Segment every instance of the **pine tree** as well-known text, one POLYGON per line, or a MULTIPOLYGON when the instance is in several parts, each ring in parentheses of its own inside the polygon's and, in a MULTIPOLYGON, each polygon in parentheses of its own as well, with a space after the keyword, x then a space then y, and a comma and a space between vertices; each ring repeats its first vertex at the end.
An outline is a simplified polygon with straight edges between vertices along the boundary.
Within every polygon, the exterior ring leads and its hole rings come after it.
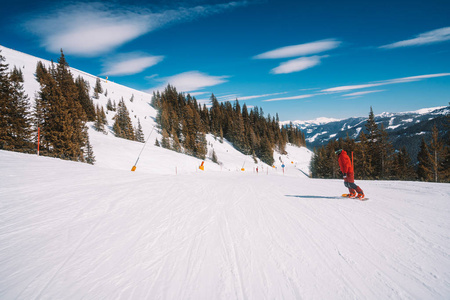
POLYGON ((11 105, 11 101, 12 89, 8 71, 8 64, 5 63, 5 59, 2 55, 0 49, 0 149, 10 149, 13 143, 11 134, 8 132, 10 132, 11 112, 12 108, 11 105))
POLYGON ((29 151, 32 147, 30 139, 31 139, 30 109, 28 96, 25 93, 23 85, 24 81, 22 71, 15 66, 10 75, 11 93, 9 99, 9 114, 3 117, 7 118, 9 125, 6 131, 7 135, 11 138, 11 149, 22 151, 29 151))
POLYGON ((106 125, 104 126, 108 125, 107 117, 106 116, 103 106, 101 106, 100 114, 102 123, 104 124, 102 125, 106 125))
POLYGON ((65 59, 63 51, 61 49, 61 55, 58 61, 54 78, 60 90, 62 96, 65 100, 63 108, 67 114, 66 127, 61 136, 64 142, 62 157, 73 160, 84 161, 84 157, 83 148, 87 141, 87 128, 85 124, 87 121, 87 117, 78 99, 79 95, 77 89, 74 79, 70 71, 69 65, 65 59))
POLYGON ((96 114, 94 105, 92 100, 89 95, 89 91, 90 87, 88 82, 84 80, 81 76, 78 76, 76 80, 75 79, 75 84, 77 88, 78 94, 78 100, 82 107, 86 115, 88 121, 95 121, 96 117, 96 114))
POLYGON ((170 149, 171 147, 170 148, 170 143, 169 136, 165 128, 164 130, 163 128, 162 133, 162 138, 161 145, 163 148, 170 149))
POLYGON ((367 133, 367 148, 368 152, 367 154, 372 164, 373 168, 373 172, 368 175, 372 178, 376 179, 380 178, 382 171, 382 159, 379 145, 380 141, 381 134, 379 130, 378 126, 375 121, 375 118, 372 107, 370 107, 369 117, 365 125, 367 133))
POLYGON ((95 162, 95 158, 94 154, 93 149, 89 141, 89 139, 87 139, 85 152, 86 162, 93 165, 95 162))
POLYGON ((131 140, 135 140, 134 128, 133 128, 131 120, 129 116, 129 113, 123 99, 121 99, 118 106, 117 113, 114 117, 113 120, 114 118, 113 130, 116 136, 119 137, 131 140))
POLYGON ((374 171, 372 163, 372 158, 370 154, 369 142, 364 132, 362 130, 359 136, 360 142, 355 150, 355 156, 356 158, 354 163, 355 165, 355 174, 358 178, 365 179, 370 179, 374 171))
POLYGON ((171 134, 172 138, 172 149, 177 152, 181 152, 181 146, 180 141, 177 135, 175 128, 172 128, 171 134))
POLYGON ((418 179, 424 181, 431 181, 432 179, 432 163, 430 159, 431 156, 427 145, 424 139, 422 138, 421 144, 420 146, 420 150, 417 157, 418 162, 417 175, 418 179))
POLYGON ((404 147, 394 155, 394 162, 392 170, 392 174, 395 179, 406 180, 411 180, 415 179, 415 174, 412 164, 411 166, 411 161, 410 156, 407 151, 405 147, 404 147))
POLYGON ((88 138, 86 124, 87 118, 79 99, 79 93, 63 53, 61 49, 61 55, 56 66, 53 62, 48 70, 40 61, 37 65, 36 70, 36 78, 40 85, 40 89, 36 96, 36 100, 34 116, 35 127, 41 128, 41 139, 42 149, 41 153, 52 156, 84 162, 85 161, 84 150, 88 138))
POLYGON ((214 149, 213 150, 211 158, 212 162, 216 163, 217 164, 218 164, 218 160, 217 155, 214 149))
POLYGON ((135 135, 136 141, 144 143, 145 141, 145 139, 141 124, 139 118, 138 119, 138 127, 136 129, 135 135))
POLYGON ((100 111, 99 105, 97 105, 96 110, 96 116, 94 124, 94 129, 97 131, 101 132, 105 132, 104 124, 102 118, 101 109, 100 111))
POLYGON ((443 171, 443 167, 444 149, 443 144, 439 139, 439 132, 436 126, 437 125, 434 125, 432 131, 432 136, 429 149, 429 152, 431 164, 431 169, 434 183, 440 181, 441 174, 444 170, 443 171))
POLYGON ((106 105, 107 110, 112 111, 114 110, 113 105, 110 98, 109 97, 106 105))
POLYGON ((41 62, 38 62, 36 72, 36 76, 39 81, 40 86, 40 90, 37 95, 36 100, 36 107, 38 110, 36 117, 37 126, 41 127, 41 142, 44 147, 41 152, 54 156, 64 158, 68 158, 67 152, 69 151, 69 145, 65 133, 71 130, 70 123, 70 118, 66 102, 58 85, 54 78, 55 70, 54 64, 52 62, 50 69, 47 70, 41 62))
POLYGON ((381 128, 379 129, 380 135, 378 145, 380 161, 380 178, 387 179, 388 174, 390 173, 390 169, 392 165, 392 155, 393 149, 392 145, 389 140, 388 135, 388 133, 384 130, 384 126, 385 125, 381 124, 381 128))
POLYGON ((99 94, 102 94, 103 93, 103 89, 101 85, 100 78, 97 77, 96 82, 96 84, 94 88, 94 97, 95 99, 99 99, 99 94))

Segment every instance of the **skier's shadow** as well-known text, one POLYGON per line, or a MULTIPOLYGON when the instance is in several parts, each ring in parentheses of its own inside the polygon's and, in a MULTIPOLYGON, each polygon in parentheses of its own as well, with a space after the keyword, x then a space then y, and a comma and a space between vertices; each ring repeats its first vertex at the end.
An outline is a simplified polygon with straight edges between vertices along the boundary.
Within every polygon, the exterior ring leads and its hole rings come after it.
POLYGON ((324 196, 316 195, 284 195, 287 197, 292 197, 304 199, 340 199, 341 197, 324 196))

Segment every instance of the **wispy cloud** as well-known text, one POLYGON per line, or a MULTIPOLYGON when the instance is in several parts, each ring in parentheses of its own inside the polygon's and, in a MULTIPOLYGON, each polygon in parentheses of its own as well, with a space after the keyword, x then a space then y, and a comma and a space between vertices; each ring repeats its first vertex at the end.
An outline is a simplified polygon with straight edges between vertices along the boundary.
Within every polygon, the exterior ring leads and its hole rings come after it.
POLYGON ((364 91, 351 93, 343 95, 341 96, 346 97, 357 97, 368 94, 380 92, 382 92, 385 90, 372 90, 370 91, 364 91))
POLYGON ((187 92, 196 91, 204 88, 221 84, 227 82, 226 79, 230 76, 213 76, 197 71, 189 71, 172 76, 159 79, 156 81, 162 82, 161 86, 151 90, 161 90, 165 88, 169 84, 176 87, 179 92, 187 92))
POLYGON ((306 95, 302 95, 287 97, 275 98, 264 100, 261 101, 265 102, 279 101, 294 100, 303 99, 313 97, 318 95, 320 94, 304 94, 306 95))
POLYGON ((311 68, 321 63, 321 58, 328 57, 326 56, 312 56, 310 57, 302 57, 284 62, 282 63, 277 67, 271 70, 271 73, 276 74, 285 74, 289 73, 298 72, 306 69, 311 68))
POLYGON ((390 49, 394 48, 414 46, 418 46, 442 42, 450 40, 450 26, 442 28, 423 33, 418 35, 414 38, 397 42, 390 44, 379 47, 381 48, 386 48, 390 49))
POLYGON ((288 92, 278 92, 280 93, 276 93, 266 94, 256 95, 248 96, 238 97, 238 100, 242 100, 242 101, 254 99, 259 98, 268 97, 282 94, 286 94, 288 92))
POLYGON ((128 75, 135 74, 139 73, 152 66, 155 65, 163 60, 164 56, 155 56, 137 53, 132 53, 130 54, 122 55, 113 58, 113 60, 108 62, 104 64, 103 71, 102 75, 106 75, 110 76, 117 75, 128 75))
POLYGON ((247 1, 212 5, 206 5, 186 8, 184 7, 154 12, 145 7, 123 6, 98 2, 73 4, 30 20, 25 23, 25 28, 40 37, 42 46, 51 52, 57 52, 62 48, 68 53, 83 56, 96 56, 113 50, 123 44, 135 39, 140 36, 163 27, 171 23, 189 21, 198 17, 219 13, 237 7, 247 5, 247 1))
POLYGON ((339 47, 342 42, 332 39, 327 39, 314 42, 296 45, 288 46, 269 51, 258 55, 254 56, 255 59, 274 59, 294 57, 304 56, 314 54, 320 53, 326 51, 339 47))
POLYGON ((226 95, 218 96, 216 97, 219 103, 220 102, 232 102, 236 100, 238 96, 238 94, 228 94, 226 95))
POLYGON ((431 74, 415 76, 407 77, 400 78, 387 80, 364 84, 356 85, 341 86, 325 89, 321 92, 345 92, 353 90, 368 88, 386 85, 402 83, 410 82, 419 81, 430 78, 450 76, 450 73, 440 73, 436 74, 431 74))

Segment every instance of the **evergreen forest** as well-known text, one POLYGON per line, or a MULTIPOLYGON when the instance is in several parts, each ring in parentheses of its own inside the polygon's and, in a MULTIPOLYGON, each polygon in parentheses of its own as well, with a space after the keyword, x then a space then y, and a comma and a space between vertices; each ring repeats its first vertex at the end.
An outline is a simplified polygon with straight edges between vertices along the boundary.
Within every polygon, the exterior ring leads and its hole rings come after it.
POLYGON ((211 133, 221 141, 225 139, 232 143, 234 147, 244 154, 253 156, 270 165, 274 163, 273 154, 274 148, 281 153, 285 153, 286 144, 290 143, 299 146, 305 146, 305 138, 303 133, 292 125, 280 128, 279 117, 264 116, 263 109, 256 107, 249 110, 245 104, 241 106, 237 99, 233 104, 229 101, 220 103, 213 93, 210 98, 209 108, 204 104, 199 104, 195 97, 191 97, 190 94, 178 93, 175 87, 168 85, 162 93, 157 92, 153 94, 152 104, 158 111, 156 120, 162 135, 162 141, 157 143, 163 147, 204 159, 207 153, 207 145, 205 135, 211 133))
MULTIPOLYGON (((329 141, 327 145, 315 149, 310 168, 312 177, 317 178, 342 178, 335 150, 344 149, 349 156, 353 155, 354 170, 356 179, 383 180, 414 180, 438 182, 450 182, 450 138, 448 129, 439 131, 436 125, 432 128, 432 134, 429 140, 422 138, 419 152, 417 156, 417 163, 413 162, 405 147, 394 149, 382 124, 379 126, 376 121, 371 107, 368 119, 357 140, 349 138, 329 141)), ((447 120, 447 129, 450 124, 450 116, 446 116, 447 120)))

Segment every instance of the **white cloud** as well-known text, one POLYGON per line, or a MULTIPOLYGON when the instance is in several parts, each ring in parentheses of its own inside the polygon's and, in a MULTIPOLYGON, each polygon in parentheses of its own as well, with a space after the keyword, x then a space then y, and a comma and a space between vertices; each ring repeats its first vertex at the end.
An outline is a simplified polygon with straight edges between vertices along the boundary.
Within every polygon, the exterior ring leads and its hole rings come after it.
POLYGON ((321 91, 323 92, 344 92, 357 89, 362 89, 367 88, 384 85, 388 84, 390 83, 378 83, 376 84, 366 84, 356 85, 342 86, 331 88, 325 89, 321 91))
POLYGON ((295 57, 303 56, 320 53, 326 51, 339 47, 341 42, 333 39, 329 39, 327 40, 322 40, 314 42, 284 47, 280 48, 257 55, 253 58, 258 59, 273 59, 295 57))
POLYGON ((371 91, 366 91, 356 92, 348 94, 342 95, 344 97, 356 97, 372 93, 381 92, 385 90, 373 90, 371 91))
POLYGON ((162 85, 152 90, 162 90, 169 84, 173 86, 180 92, 185 92, 196 91, 203 88, 220 84, 227 82, 226 78, 229 76, 213 76, 197 71, 190 71, 186 72, 172 76, 159 79, 157 80, 163 83, 162 85))
POLYGON ((238 97, 238 100, 245 101, 245 100, 249 100, 259 98, 272 96, 276 95, 285 94, 288 92, 281 92, 279 93, 266 94, 258 95, 246 96, 242 97, 238 97))
POLYGON ((139 73, 152 66, 162 61, 164 57, 162 56, 155 56, 135 54, 130 54, 116 58, 111 62, 106 63, 102 75, 106 75, 110 76, 117 75, 128 75, 135 74, 139 73))
POLYGON ((277 67, 271 70, 271 73, 276 74, 284 74, 296 72, 311 68, 321 63, 321 58, 326 57, 328 56, 312 56, 310 57, 302 57, 284 62, 282 63, 277 67))
POLYGON ((364 84, 358 85, 352 85, 335 87, 322 90, 322 92, 344 92, 352 90, 368 88, 379 86, 402 83, 418 81, 431 78, 450 76, 450 73, 439 73, 437 74, 431 74, 415 76, 407 77, 400 78, 387 80, 364 84))
POLYGON ((216 97, 219 103, 220 102, 232 102, 236 100, 238 96, 238 94, 227 94, 229 95, 217 96, 216 97))
POLYGON ((154 12, 142 7, 120 6, 98 2, 90 3, 77 3, 49 13, 48 15, 40 16, 25 23, 27 29, 41 38, 41 43, 48 51, 57 53, 61 48, 67 53, 83 56, 95 56, 112 51, 119 46, 147 33, 158 29, 170 23, 185 21, 189 21, 198 17, 218 13, 240 6, 247 5, 246 1, 221 4, 198 6, 190 8, 180 8, 158 12, 154 12))
POLYGON ((450 40, 450 27, 445 27, 438 29, 434 30, 417 35, 415 38, 401 41, 386 45, 379 47, 382 48, 389 48, 387 49, 394 48, 414 46, 419 46, 428 44, 437 43, 445 41, 450 40))
POLYGON ((307 95, 302 95, 287 97, 276 98, 265 100, 261 100, 264 102, 280 101, 293 100, 308 98, 319 95, 320 94, 305 94, 307 95))

